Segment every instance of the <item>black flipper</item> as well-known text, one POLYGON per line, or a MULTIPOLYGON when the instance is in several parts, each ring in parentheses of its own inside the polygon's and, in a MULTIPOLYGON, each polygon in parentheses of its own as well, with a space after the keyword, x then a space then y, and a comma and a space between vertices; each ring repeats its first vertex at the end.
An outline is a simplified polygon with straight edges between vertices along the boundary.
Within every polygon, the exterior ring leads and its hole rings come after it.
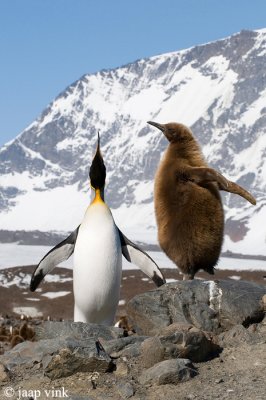
POLYGON ((166 282, 164 277, 158 266, 155 262, 146 252, 139 248, 136 244, 132 242, 122 233, 118 227, 117 228, 119 233, 121 244, 122 249, 122 253, 126 260, 133 263, 141 269, 147 276, 151 278, 158 287, 162 285, 166 282))
POLYGON ((47 274, 52 271, 52 269, 58 265, 59 263, 68 259, 74 251, 76 241, 78 233, 79 225, 76 230, 71 233, 67 238, 58 244, 53 248, 45 255, 37 266, 32 276, 30 286, 30 291, 35 291, 38 286, 42 280, 45 276, 47 274))

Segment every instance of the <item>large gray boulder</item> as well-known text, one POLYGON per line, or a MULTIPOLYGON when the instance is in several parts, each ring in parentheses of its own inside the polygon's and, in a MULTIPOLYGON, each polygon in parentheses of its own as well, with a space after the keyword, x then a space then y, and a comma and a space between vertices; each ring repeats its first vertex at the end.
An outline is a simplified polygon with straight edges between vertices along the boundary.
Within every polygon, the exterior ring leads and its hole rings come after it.
POLYGON ((190 324, 199 329, 217 334, 229 329, 235 325, 240 324, 247 326, 253 323, 262 321, 264 314, 264 309, 262 299, 266 292, 265 286, 255 284, 255 283, 242 281, 238 282, 226 280, 208 281, 195 280, 189 281, 179 281, 164 285, 157 289, 136 296, 127 304, 127 311, 130 321, 138 334, 147 335, 154 335, 159 334, 162 329, 174 323, 190 324))

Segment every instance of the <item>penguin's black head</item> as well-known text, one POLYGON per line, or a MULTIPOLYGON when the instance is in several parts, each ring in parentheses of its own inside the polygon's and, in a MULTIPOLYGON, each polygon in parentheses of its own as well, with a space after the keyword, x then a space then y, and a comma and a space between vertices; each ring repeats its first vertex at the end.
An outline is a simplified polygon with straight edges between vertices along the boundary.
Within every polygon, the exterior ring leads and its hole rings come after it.
POLYGON ((194 138, 192 133, 190 129, 184 125, 180 123, 173 123, 175 122, 164 124, 160 124, 152 121, 148 121, 147 123, 161 130, 170 143, 181 142, 185 143, 187 142, 194 141, 194 138))
POLYGON ((89 175, 91 183, 91 185, 95 190, 98 189, 103 189, 105 185, 106 171, 106 169, 103 158, 100 151, 100 143, 99 132, 98 135, 98 140, 97 149, 91 165, 89 175))

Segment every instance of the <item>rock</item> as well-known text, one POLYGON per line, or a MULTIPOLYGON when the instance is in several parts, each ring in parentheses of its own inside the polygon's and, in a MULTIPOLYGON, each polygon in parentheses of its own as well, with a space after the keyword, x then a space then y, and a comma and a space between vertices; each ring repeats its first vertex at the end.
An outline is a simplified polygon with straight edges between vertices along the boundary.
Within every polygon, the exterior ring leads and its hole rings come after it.
POLYGON ((0 356, 0 360, 9 370, 17 366, 24 365, 31 368, 37 363, 41 365, 46 374, 50 377, 66 376, 78 371, 89 371, 94 370, 106 371, 112 365, 111 359, 106 353, 97 351, 96 346, 96 341, 100 338, 104 343, 109 341, 116 340, 118 346, 120 338, 123 334, 123 330, 118 328, 93 324, 75 323, 70 321, 60 322, 53 322, 47 321, 36 327, 36 332, 35 339, 40 339, 36 342, 31 343, 27 341, 17 345, 11 350, 0 356), (61 373, 56 367, 56 363, 61 366, 61 373), (65 361, 68 365, 62 366, 65 361))
POLYGON ((217 281, 201 281, 196 279, 191 281, 182 281, 166 284, 154 290, 135 296, 127 305, 127 310, 129 321, 133 326, 137 333, 143 335, 156 335, 165 327, 173 323, 190 324, 204 331, 218 333, 222 332, 229 329, 236 324, 242 324, 246 326, 252 323, 262 321, 264 313, 262 299, 266 290, 265 286, 261 286, 251 282, 223 280, 217 281))
POLYGON ((4 353, 0 358, 1 361, 6 367, 9 370, 17 366, 24 365, 31 365, 31 366, 35 363, 39 363, 44 357, 49 355, 57 351, 60 347, 60 343, 56 343, 51 340, 44 340, 39 342, 29 342, 27 341, 17 345, 11 350, 4 353))
POLYGON ((141 354, 141 341, 136 341, 136 342, 126 347, 121 351, 119 355, 120 357, 135 358, 140 356, 141 354))
POLYGON ((240 281, 220 281, 220 285, 222 293, 221 310, 220 309, 221 316, 220 320, 222 326, 226 329, 238 324, 242 324, 246 327, 253 323, 262 321, 264 314, 262 303, 262 299, 266 292, 266 286, 258 285, 252 282, 240 281))
POLYGON ((262 302, 265 312, 266 310, 266 293, 262 298, 262 302))
POLYGON ((190 360, 184 359, 174 359, 172 360, 166 360, 156 364, 152 367, 142 372, 139 378, 139 382, 143 385, 150 384, 150 383, 159 385, 170 384, 176 384, 183 381, 186 381, 198 374, 190 360))
POLYGON ((262 322, 259 324, 258 325, 257 329, 260 334, 265 335, 266 333, 266 314, 262 322))
POLYGON ((170 320, 167 305, 160 301, 160 295, 164 293, 161 289, 167 285, 164 285, 156 290, 150 291, 136 296, 128 302, 126 308, 129 321, 133 326, 137 334, 142 335, 155 335, 161 328, 170 325, 170 320))
POLYGON ((110 326, 110 327, 102 325, 87 323, 68 321, 45 321, 40 325, 35 327, 35 340, 52 339, 61 337, 72 337, 76 339, 85 341, 89 338, 93 338, 97 340, 100 338, 104 340, 110 340, 118 338, 123 336, 123 329, 118 328, 110 326))
POLYGON ((132 385, 128 382, 120 384, 118 384, 117 388, 119 393, 122 398, 123 399, 127 399, 133 396, 134 394, 134 389, 132 385))
POLYGON ((7 374, 7 372, 3 364, 0 364, 0 383, 3 382, 7 381, 9 378, 7 374))
POLYGON ((242 325, 237 325, 233 327, 233 328, 226 332, 221 333, 218 337, 219 343, 222 347, 235 347, 242 344, 243 343, 254 343, 256 340, 257 335, 253 333, 242 325))
POLYGON ((88 355, 80 353, 77 351, 72 351, 69 349, 61 349, 58 354, 54 356, 44 370, 44 374, 53 380, 72 375, 78 372, 105 372, 109 371, 113 369, 113 364, 110 358, 109 359, 101 357, 94 353, 88 355))
POLYGON ((106 357, 102 354, 98 354, 94 338, 88 338, 85 342, 84 340, 80 341, 70 337, 68 338, 63 338, 59 337, 54 339, 42 340, 33 343, 27 341, 20 344, 0 357, 2 363, 10 370, 14 367, 24 365, 31 368, 37 363, 41 363, 46 374, 50 377, 68 376, 69 374, 80 371, 90 371, 97 368, 101 371, 106 370, 111 366, 111 359, 106 353, 106 357), (61 372, 57 370, 57 365, 60 365, 61 372), (66 365, 63 367, 62 365, 65 361, 66 365))
POLYGON ((141 337, 143 336, 132 335, 134 336, 131 336, 110 340, 104 344, 105 348, 105 349, 110 356, 116 358, 121 356, 124 357, 128 356, 137 357, 140 353, 140 348, 141 344, 147 337, 148 336, 141 337))
POLYGON ((129 372, 129 367, 126 361, 122 359, 118 359, 116 362, 116 364, 115 375, 121 377, 127 376, 129 372))
POLYGON ((159 338, 157 337, 153 337, 145 340, 144 341, 141 345, 141 363, 144 368, 149 368, 156 364, 164 359, 164 355, 165 351, 163 346, 159 338))
POLYGON ((160 336, 166 336, 174 334, 176 332, 187 332, 194 328, 192 324, 184 323, 173 323, 169 325, 165 327, 164 327, 159 331, 157 335, 160 336))
POLYGON ((200 330, 199 329, 187 324, 172 324, 161 331, 164 336, 160 336, 161 343, 165 345, 165 358, 188 358, 194 362, 200 362, 205 361, 217 355, 222 350, 216 342, 216 337, 200 330))

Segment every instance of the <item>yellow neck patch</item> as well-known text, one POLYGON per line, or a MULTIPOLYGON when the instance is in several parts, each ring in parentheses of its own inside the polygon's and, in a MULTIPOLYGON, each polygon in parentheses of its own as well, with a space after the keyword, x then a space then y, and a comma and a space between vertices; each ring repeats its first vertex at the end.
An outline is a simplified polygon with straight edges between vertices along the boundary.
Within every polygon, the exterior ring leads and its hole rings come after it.
POLYGON ((94 199, 91 204, 101 203, 105 203, 104 202, 101 197, 101 193, 100 189, 96 189, 95 191, 95 195, 94 199))

